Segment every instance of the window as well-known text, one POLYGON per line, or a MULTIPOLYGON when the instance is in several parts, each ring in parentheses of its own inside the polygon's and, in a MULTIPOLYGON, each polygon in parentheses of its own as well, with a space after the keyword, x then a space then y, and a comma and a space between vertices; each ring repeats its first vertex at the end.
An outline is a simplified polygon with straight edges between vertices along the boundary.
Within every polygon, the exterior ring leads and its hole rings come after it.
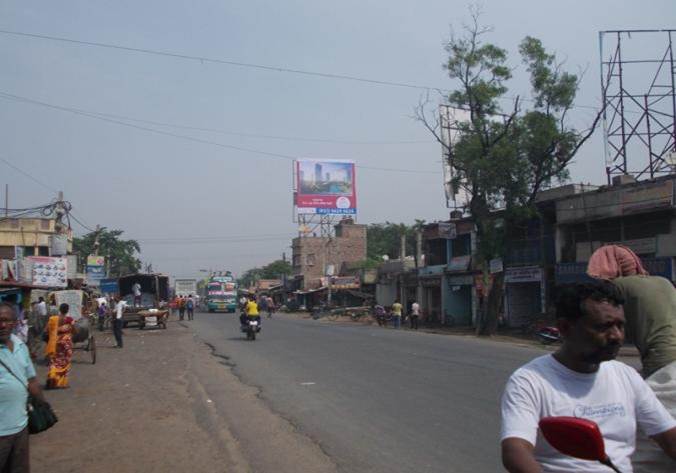
POLYGON ((315 255, 313 254, 307 254, 306 257, 306 265, 310 266, 314 266, 315 264, 315 255))
POLYGON ((50 220, 46 219, 41 219, 40 224, 40 229, 43 230, 49 230, 50 228, 50 220))
POLYGON ((293 265, 294 267, 298 267, 301 266, 301 256, 299 255, 293 255, 293 265))

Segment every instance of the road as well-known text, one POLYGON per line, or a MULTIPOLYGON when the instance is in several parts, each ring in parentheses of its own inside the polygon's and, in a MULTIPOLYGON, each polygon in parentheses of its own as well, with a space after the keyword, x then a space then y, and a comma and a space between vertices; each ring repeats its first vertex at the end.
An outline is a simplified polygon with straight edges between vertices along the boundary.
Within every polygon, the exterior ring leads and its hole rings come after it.
POLYGON ((258 388, 260 397, 277 413, 289 421, 303 434, 315 442, 345 472, 495 472, 501 470, 499 451, 499 398, 505 381, 514 369, 544 352, 538 350, 468 337, 408 332, 363 325, 309 320, 286 314, 264 320, 262 335, 254 342, 247 342, 240 333, 237 317, 232 314, 198 313, 191 325, 196 335, 213 347, 215 353, 228 358, 234 372, 244 383, 258 388))

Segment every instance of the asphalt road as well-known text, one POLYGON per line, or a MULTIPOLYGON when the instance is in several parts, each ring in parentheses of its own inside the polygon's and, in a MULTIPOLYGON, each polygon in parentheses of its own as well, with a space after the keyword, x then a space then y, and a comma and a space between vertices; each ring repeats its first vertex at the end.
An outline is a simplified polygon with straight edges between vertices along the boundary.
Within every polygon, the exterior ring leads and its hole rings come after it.
POLYGON ((499 400, 505 381, 514 369, 544 352, 513 345, 466 337, 419 333, 368 326, 299 319, 291 315, 281 315, 263 322, 263 333, 254 343, 244 340, 236 315, 198 313, 191 325, 197 336, 214 347, 216 354, 228 357, 237 376, 245 383, 259 388, 261 397, 280 415, 313 440, 346 472, 501 472, 499 453, 499 400))

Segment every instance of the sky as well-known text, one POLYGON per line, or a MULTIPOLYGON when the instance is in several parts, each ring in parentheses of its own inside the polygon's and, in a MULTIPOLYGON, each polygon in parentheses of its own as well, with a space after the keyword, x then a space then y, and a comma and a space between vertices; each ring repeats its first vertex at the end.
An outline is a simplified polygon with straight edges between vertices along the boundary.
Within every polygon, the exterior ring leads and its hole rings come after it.
MULTIPOLYGON (((49 203, 61 189, 79 221, 89 228, 99 225, 125 231, 125 237, 140 240, 142 262, 152 262, 153 269, 179 277, 198 277, 201 269, 243 271, 291 254, 291 239, 297 232, 292 209, 292 159, 354 159, 357 167, 358 223, 433 221, 448 219, 442 183, 440 146, 412 116, 424 89, 280 71, 274 68, 301 70, 446 89, 456 86, 444 73, 444 43, 468 21, 468 2, 451 0, 404 1, 396 0, 177 1, 0 1, 0 30, 64 38, 272 67, 247 67, 0 33, 0 184, 10 184, 10 209, 49 203), (9 99, 4 93, 32 101, 9 99)), ((585 71, 570 124, 582 129, 590 124, 600 101, 598 30, 675 27, 674 0, 640 2, 613 0, 546 2, 532 0, 484 1, 482 22, 495 28, 485 39, 508 50, 514 73, 509 94, 528 94, 528 80, 517 53, 518 42, 527 35, 538 37, 572 72, 585 71)), ((571 181, 601 184, 605 181, 602 133, 598 131, 579 153, 571 168, 571 181)), ((88 230, 73 222, 76 235, 88 230)))

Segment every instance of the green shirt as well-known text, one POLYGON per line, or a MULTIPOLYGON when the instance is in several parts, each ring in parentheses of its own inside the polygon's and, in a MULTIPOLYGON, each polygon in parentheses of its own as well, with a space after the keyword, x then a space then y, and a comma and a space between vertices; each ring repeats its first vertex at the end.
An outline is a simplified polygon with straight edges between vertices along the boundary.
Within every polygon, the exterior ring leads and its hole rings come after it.
POLYGON ((626 301, 624 308, 626 322, 627 334, 632 337, 641 355, 644 377, 648 377, 659 369, 676 360, 676 291, 670 281, 664 278, 655 276, 629 276, 617 278, 612 281, 621 291, 626 301))

